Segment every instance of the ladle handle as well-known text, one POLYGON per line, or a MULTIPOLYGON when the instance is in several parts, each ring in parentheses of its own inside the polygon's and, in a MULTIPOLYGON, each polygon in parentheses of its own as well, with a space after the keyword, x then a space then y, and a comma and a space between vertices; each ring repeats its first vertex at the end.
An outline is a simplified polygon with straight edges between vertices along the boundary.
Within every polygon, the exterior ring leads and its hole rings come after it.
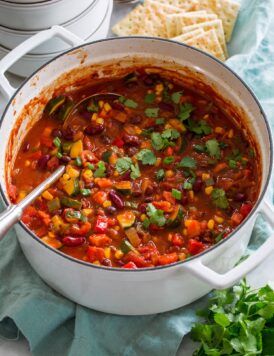
POLYGON ((22 214, 22 209, 17 205, 10 205, 4 212, 0 214, 0 242, 2 239, 11 227, 21 218, 22 214))

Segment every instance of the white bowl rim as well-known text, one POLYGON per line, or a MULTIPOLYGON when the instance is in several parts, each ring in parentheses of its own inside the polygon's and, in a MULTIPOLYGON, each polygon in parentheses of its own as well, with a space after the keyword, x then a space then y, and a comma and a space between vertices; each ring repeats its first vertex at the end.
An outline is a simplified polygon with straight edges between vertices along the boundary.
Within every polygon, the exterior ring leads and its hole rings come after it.
MULTIPOLYGON (((89 42, 75 47, 63 52, 40 67, 28 77, 22 83, 10 99, 1 117, 0 128, 1 128, 5 115, 13 100, 26 83, 32 79, 40 70, 55 60, 63 55, 71 52, 76 49, 80 49, 93 44, 105 42, 132 39, 139 39, 151 41, 151 40, 179 45, 199 53, 205 56, 210 60, 212 60, 221 66, 232 75, 241 82, 258 106, 267 129, 268 137, 270 148, 270 164, 265 183, 260 196, 253 208, 251 212, 243 222, 226 238, 220 241, 206 250, 196 255, 190 257, 185 260, 166 265, 153 267, 149 267, 134 269, 126 269, 115 267, 100 266, 74 258, 46 244, 38 237, 25 225, 20 220, 18 223, 33 239, 51 251, 72 262, 77 263, 86 267, 112 272, 129 273, 139 273, 147 271, 154 272, 161 270, 177 267, 186 264, 207 254, 224 244, 234 236, 255 214, 260 204, 264 198, 270 182, 272 169, 273 169, 273 143, 270 126, 268 122, 267 117, 258 99, 253 91, 238 74, 225 64, 215 57, 201 50, 181 42, 165 39, 153 37, 133 36, 128 37, 113 37, 89 42)), ((2 185, 0 183, 0 194, 6 207, 10 205, 4 193, 2 185)))

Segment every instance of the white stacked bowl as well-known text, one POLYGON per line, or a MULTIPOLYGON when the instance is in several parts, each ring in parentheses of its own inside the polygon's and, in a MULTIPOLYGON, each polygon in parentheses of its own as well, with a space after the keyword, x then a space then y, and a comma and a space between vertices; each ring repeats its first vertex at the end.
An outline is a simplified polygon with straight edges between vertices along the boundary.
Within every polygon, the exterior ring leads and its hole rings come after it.
MULTIPOLYGON (((55 25, 59 25, 67 29, 85 41, 89 41, 98 40, 106 37, 108 32, 113 5, 113 0, 50 0, 46 1, 22 0, 10 0, 6 1, 0 0, 0 59, 4 57, 9 51, 17 46, 36 33, 55 25)), ((64 51, 70 49, 69 45, 60 39, 55 37, 35 49, 25 56, 9 70, 13 73, 22 76, 27 76, 43 64, 64 51)))

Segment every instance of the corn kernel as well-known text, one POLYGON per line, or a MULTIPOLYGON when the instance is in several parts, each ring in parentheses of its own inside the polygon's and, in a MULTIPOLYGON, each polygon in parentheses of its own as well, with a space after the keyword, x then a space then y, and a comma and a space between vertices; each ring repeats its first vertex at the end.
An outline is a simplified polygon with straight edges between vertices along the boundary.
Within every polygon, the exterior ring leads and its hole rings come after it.
POLYGON ((205 194, 210 195, 211 194, 213 190, 213 186, 209 186, 205 188, 205 194))
POLYGON ((96 120, 98 116, 98 114, 97 113, 93 113, 91 119, 92 121, 96 121, 96 120))
POLYGON ((161 163, 162 159, 159 157, 156 159, 155 166, 158 167, 161 163))
POLYGON ((115 253, 115 258, 117 259, 121 259, 122 258, 124 254, 121 250, 117 250, 115 253))
POLYGON ((54 232, 50 231, 48 233, 48 237, 51 238, 56 238, 56 236, 54 232))
POLYGON ((99 99, 99 103, 97 104, 99 104, 99 108, 103 108, 104 104, 104 101, 100 100, 99 99))
POLYGON ((216 127, 215 129, 215 133, 222 134, 224 134, 225 130, 221 127, 216 127))
POLYGON ((17 202, 19 202, 26 197, 27 193, 28 192, 23 191, 20 191, 19 196, 18 194, 17 202))
POLYGON ((88 169, 85 169, 82 171, 82 175, 85 180, 88 180, 92 178, 93 177, 93 173, 92 170, 88 169))
POLYGON ((173 235, 172 234, 168 234, 168 241, 172 241, 172 237, 173 235))
POLYGON ((165 176, 169 178, 174 176, 174 172, 171 170, 167 170, 165 174, 165 176))
POLYGON ((62 243, 58 240, 53 238, 48 237, 50 236, 46 236, 40 239, 42 240, 42 241, 48 245, 54 248, 58 249, 58 248, 62 247, 62 243))
POLYGON ((103 206, 104 208, 109 207, 112 205, 110 200, 107 200, 103 202, 103 206))
POLYGON ((186 254, 185 253, 181 253, 177 256, 179 256, 179 260, 182 261, 186 259, 186 254))
POLYGON ((161 93, 164 89, 164 87, 162 83, 160 83, 156 85, 155 88, 156 94, 157 94, 161 93))
POLYGON ((104 109, 107 113, 108 112, 112 110, 112 108, 109 103, 105 103, 104 105, 104 109))
POLYGON ((119 227, 118 225, 113 228, 117 231, 121 230, 120 229, 120 225, 119 227))
POLYGON ((213 230, 214 228, 215 223, 213 219, 210 219, 207 224, 208 228, 208 229, 213 230))
POLYGON ((210 179, 210 174, 206 173, 202 173, 202 178, 201 176, 202 180, 202 181, 206 181, 206 180, 210 179))
POLYGON ((88 216, 92 215, 93 211, 93 209, 89 208, 85 208, 87 209, 82 209, 82 213, 86 216, 88 217, 88 216))
POLYGON ((173 89, 174 85, 171 83, 169 83, 168 86, 169 89, 173 89))
POLYGON ((141 134, 142 132, 142 131, 139 127, 136 126, 134 127, 135 131, 136 134, 141 134))
POLYGON ((66 173, 68 174, 69 178, 75 178, 79 177, 80 174, 78 170, 73 168, 73 167, 68 165, 66 168, 66 173))
POLYGON ((215 214, 214 219, 218 224, 222 224, 224 221, 225 220, 221 217, 216 215, 215 214))
POLYGON ((45 199, 51 201, 49 200, 53 200, 54 197, 53 196, 49 191, 45 191, 42 193, 42 197, 45 199))
POLYGON ((191 220, 185 220, 184 223, 185 227, 189 227, 191 223, 191 220))
POLYGON ((143 221, 147 218, 146 214, 142 214, 140 217, 141 221, 143 221))
POLYGON ((190 190, 188 193, 190 200, 193 200, 194 198, 194 194, 193 190, 190 190))
POLYGON ((119 176, 119 175, 118 171, 115 171, 114 174, 115 177, 119 176))
POLYGON ((70 177, 66 172, 62 177, 63 180, 66 181, 70 179, 70 177))
POLYGON ((233 138, 234 134, 234 133, 233 129, 230 129, 228 133, 228 138, 231 138, 229 139, 233 138))
POLYGON ((209 118, 209 114, 205 114, 207 115, 204 115, 203 119, 205 119, 205 120, 209 118))
POLYGON ((117 156, 114 154, 112 154, 109 158, 109 162, 111 165, 115 165, 117 161, 117 156))
POLYGON ((93 262, 92 263, 96 265, 101 265, 101 263, 97 260, 93 262))
POLYGON ((105 258, 109 259, 111 254, 111 251, 109 247, 105 247, 104 250, 105 258))
POLYGON ((29 167, 31 163, 30 160, 26 160, 25 163, 25 167, 29 167))
POLYGON ((105 123, 104 122, 104 119, 100 117, 96 119, 96 123, 101 124, 105 123))
POLYGON ((188 232, 187 234, 187 229, 183 229, 183 235, 186 236, 187 236, 188 232))

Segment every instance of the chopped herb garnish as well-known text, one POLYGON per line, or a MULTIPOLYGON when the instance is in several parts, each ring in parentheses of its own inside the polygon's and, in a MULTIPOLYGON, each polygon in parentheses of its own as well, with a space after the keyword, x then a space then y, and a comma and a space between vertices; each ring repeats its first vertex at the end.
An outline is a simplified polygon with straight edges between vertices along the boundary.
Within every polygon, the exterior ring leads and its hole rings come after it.
POLYGON ((152 144, 153 148, 157 150, 160 150, 165 148, 169 146, 174 146, 174 142, 171 141, 174 140, 180 137, 180 133, 175 129, 171 128, 169 129, 165 129, 161 134, 157 132, 153 132, 151 136, 152 144))
POLYGON ((134 109, 138 107, 138 103, 131 99, 128 99, 122 96, 120 98, 119 96, 119 101, 124 105, 130 108, 133 108, 134 109))
POLYGON ((154 165, 156 161, 156 157, 153 152, 149 149, 142 149, 137 155, 137 159, 141 161, 143 165, 154 165))
POLYGON ((208 154, 213 158, 220 159, 221 155, 219 144, 219 142, 215 139, 211 139, 213 140, 209 140, 205 143, 208 154))
POLYGON ((186 103, 182 105, 180 105, 180 111, 178 117, 179 119, 183 121, 189 118, 192 111, 194 111, 194 107, 190 103, 186 103))
POLYGON ((158 118, 155 120, 155 123, 156 125, 160 125, 165 124, 166 120, 165 118, 158 118))
POLYGON ((53 141, 53 144, 59 149, 61 146, 61 141, 59 137, 55 137, 53 141))
POLYGON ((211 196, 214 204, 219 208, 225 209, 229 206, 225 191, 222 189, 217 188, 212 191, 211 196))
POLYGON ((193 185, 189 180, 186 180, 183 184, 183 189, 190 190, 192 189, 193 185))
POLYGON ((105 176, 106 167, 105 166, 105 162, 101 161, 99 161, 97 165, 97 168, 95 172, 94 171, 94 176, 95 178, 100 177, 100 178, 105 176))
POLYGON ((163 161, 163 165, 164 164, 168 165, 173 163, 175 159, 173 156, 167 156, 169 157, 165 157, 163 161))
POLYGON ((155 150, 160 150, 164 148, 165 143, 160 133, 156 132, 153 132, 151 135, 152 145, 155 150))
POLYGON ((153 118, 158 117, 159 109, 160 108, 148 108, 145 110, 145 114, 148 118, 149 117, 153 118))
POLYGON ((199 153, 205 153, 206 151, 206 147, 205 145, 195 144, 193 147, 194 150, 199 153))
POLYGON ((158 181, 162 181, 164 179, 165 175, 165 171, 162 169, 161 169, 157 171, 155 175, 156 175, 157 182, 158 181))
POLYGON ((95 167, 94 164, 88 163, 87 164, 87 168, 93 171, 94 169, 95 171, 95 167))
POLYGON ((102 160, 108 163, 109 161, 110 156, 112 155, 112 151, 106 151, 102 153, 101 158, 102 160))
POLYGON ((176 92, 172 93, 171 98, 171 100, 174 102, 172 103, 179 104, 182 94, 183 94, 182 91, 178 91, 180 92, 176 92))
POLYGON ((154 103, 156 96, 156 94, 152 92, 153 93, 150 93, 146 94, 144 101, 146 104, 150 104, 154 103))
POLYGON ((163 210, 159 209, 156 209, 153 204, 149 203, 146 208, 147 214, 149 218, 149 222, 150 224, 154 224, 160 226, 160 227, 165 225, 166 221, 163 210))
POLYGON ((219 233, 215 238, 215 242, 218 242, 222 240, 223 238, 224 233, 222 232, 223 233, 219 233))
POLYGON ((172 189, 172 196, 177 200, 181 200, 182 196, 182 192, 176 189, 172 189))
POLYGON ((136 165, 132 164, 131 163, 130 170, 131 168, 131 173, 130 175, 131 179, 136 179, 140 177, 141 175, 138 163, 134 164, 136 165))
POLYGON ((121 157, 123 158, 118 158, 116 163, 115 167, 119 174, 123 174, 127 172, 131 167, 132 163, 132 161, 130 157, 121 157))
POLYGON ((189 119, 188 121, 188 125, 187 126, 190 131, 198 135, 208 135, 212 133, 212 129, 211 128, 205 120, 201 120, 197 122, 193 120, 189 119))
POLYGON ((56 155, 57 158, 60 159, 63 157, 63 156, 61 152, 57 152, 56 155))
POLYGON ((167 128, 169 129, 165 129, 162 134, 162 137, 168 139, 172 140, 176 139, 180 137, 180 134, 176 129, 172 128, 167 128))
POLYGON ((148 229, 150 224, 150 221, 147 217, 143 222, 143 227, 146 229, 148 229))
POLYGON ((89 189, 81 189, 80 192, 82 195, 86 197, 86 196, 90 196, 91 194, 91 190, 89 189))
POLYGON ((230 159, 228 163, 230 168, 232 169, 236 169, 237 167, 237 161, 231 159, 231 161, 230 159))
POLYGON ((87 106, 87 111, 90 112, 94 113, 95 112, 97 113, 99 110, 98 103, 94 101, 90 101, 87 106))
POLYGON ((153 128, 148 128, 150 129, 142 129, 142 131, 141 135, 146 137, 150 137, 152 132, 153 132, 153 128))
POLYGON ((213 178, 209 178, 205 180, 205 185, 207 186, 211 186, 215 184, 213 183, 215 183, 213 178))
POLYGON ((178 167, 183 168, 191 168, 195 169, 197 167, 197 163, 195 159, 191 157, 187 156, 183 158, 178 165, 178 167))

